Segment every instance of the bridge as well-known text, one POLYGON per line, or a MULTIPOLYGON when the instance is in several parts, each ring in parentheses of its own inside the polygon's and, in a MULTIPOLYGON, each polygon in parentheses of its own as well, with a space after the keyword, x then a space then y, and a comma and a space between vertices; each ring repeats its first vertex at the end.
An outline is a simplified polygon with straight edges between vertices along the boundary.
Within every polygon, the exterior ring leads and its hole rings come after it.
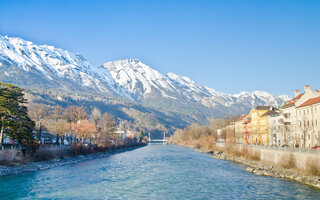
POLYGON ((163 139, 153 139, 152 140, 151 135, 149 131, 148 136, 149 134, 148 143, 160 143, 167 144, 168 142, 168 141, 165 137, 165 131, 163 134, 163 139))

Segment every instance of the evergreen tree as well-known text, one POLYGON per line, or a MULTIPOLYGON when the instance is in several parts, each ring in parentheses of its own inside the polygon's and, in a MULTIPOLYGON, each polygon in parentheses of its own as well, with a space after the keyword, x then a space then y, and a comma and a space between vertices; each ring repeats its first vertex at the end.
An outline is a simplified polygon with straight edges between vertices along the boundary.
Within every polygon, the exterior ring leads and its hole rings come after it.
POLYGON ((1 127, 0 138, 0 146, 2 146, 4 136, 9 136, 11 139, 16 140, 21 144, 31 145, 34 146, 35 142, 32 131, 33 131, 35 124, 29 117, 27 111, 27 107, 23 106, 28 102, 24 97, 24 90, 18 87, 11 84, 3 83, 0 82, 0 123, 1 127))

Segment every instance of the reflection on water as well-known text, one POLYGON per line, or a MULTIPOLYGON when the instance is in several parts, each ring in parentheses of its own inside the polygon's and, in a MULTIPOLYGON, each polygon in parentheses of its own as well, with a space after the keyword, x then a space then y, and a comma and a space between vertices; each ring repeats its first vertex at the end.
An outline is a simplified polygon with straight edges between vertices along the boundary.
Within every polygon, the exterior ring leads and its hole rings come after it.
POLYGON ((320 199, 320 191, 310 187, 291 181, 255 175, 245 171, 243 166, 226 161, 212 159, 209 155, 197 152, 187 148, 173 145, 152 144, 148 146, 130 151, 117 154, 105 158, 69 165, 48 170, 0 178, 0 199, 34 199, 38 198, 49 199, 161 199, 320 199))

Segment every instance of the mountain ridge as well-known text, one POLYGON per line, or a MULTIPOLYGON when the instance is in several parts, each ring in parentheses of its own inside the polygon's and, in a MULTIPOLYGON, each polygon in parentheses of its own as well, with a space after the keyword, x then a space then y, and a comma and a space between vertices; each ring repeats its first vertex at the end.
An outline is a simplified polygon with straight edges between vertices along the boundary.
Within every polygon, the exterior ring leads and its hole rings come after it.
POLYGON ((171 72, 164 75, 137 59, 129 59, 107 62, 99 66, 95 66, 91 64, 81 55, 47 45, 37 45, 29 41, 16 37, 0 36, 0 81, 10 82, 29 89, 33 89, 50 90, 64 94, 80 96, 95 96, 102 98, 122 99, 129 102, 134 102, 158 110, 165 113, 176 114, 185 118, 190 118, 187 123, 206 121, 214 117, 222 117, 226 115, 234 115, 246 113, 253 107, 260 105, 266 105, 279 106, 281 102, 289 99, 290 97, 286 95, 277 96, 263 91, 248 92, 244 91, 236 94, 226 94, 200 84, 187 77, 178 75, 171 72))

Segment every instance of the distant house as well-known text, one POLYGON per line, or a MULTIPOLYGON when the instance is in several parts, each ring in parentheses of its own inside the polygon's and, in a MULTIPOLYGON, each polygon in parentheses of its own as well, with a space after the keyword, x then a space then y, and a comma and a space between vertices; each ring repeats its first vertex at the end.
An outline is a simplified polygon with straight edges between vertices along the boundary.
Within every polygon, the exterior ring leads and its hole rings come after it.
POLYGON ((250 144, 249 139, 250 139, 251 127, 251 116, 252 115, 248 114, 244 117, 243 121, 244 119, 243 124, 243 144, 247 145, 250 144))
POLYGON ((243 115, 235 121, 234 125, 235 131, 235 139, 237 144, 243 143, 243 136, 244 122, 246 121, 246 117, 250 114, 246 114, 244 115, 243 115))
POLYGON ((269 143, 269 126, 268 115, 263 115, 270 111, 274 111, 275 109, 274 107, 270 106, 257 106, 256 108, 251 110, 250 112, 251 120, 251 132, 249 140, 251 144, 268 145, 269 143))
POLYGON ((119 128, 116 128, 115 133, 119 136, 120 140, 120 141, 124 141, 127 136, 126 137, 126 132, 123 130, 119 128))

